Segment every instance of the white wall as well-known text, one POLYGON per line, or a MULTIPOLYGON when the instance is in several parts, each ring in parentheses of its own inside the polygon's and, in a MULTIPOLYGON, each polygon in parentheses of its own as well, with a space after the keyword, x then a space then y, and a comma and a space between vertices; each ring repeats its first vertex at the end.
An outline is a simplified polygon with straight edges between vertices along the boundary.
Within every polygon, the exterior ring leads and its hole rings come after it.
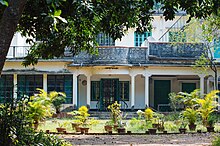
POLYGON ((134 108, 137 109, 144 109, 146 105, 145 104, 145 78, 141 76, 143 75, 137 75, 135 79, 135 101, 134 108))

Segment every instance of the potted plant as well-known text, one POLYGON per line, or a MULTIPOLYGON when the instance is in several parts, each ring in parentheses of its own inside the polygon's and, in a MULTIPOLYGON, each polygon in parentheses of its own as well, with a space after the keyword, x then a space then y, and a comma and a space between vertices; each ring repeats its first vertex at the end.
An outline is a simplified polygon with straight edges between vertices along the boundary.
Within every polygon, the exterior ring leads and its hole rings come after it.
POLYGON ((67 130, 66 129, 65 127, 70 123, 66 122, 58 122, 58 127, 56 128, 57 130, 57 132, 61 133, 67 130))
POLYGON ((59 92, 53 91, 49 93, 48 96, 49 96, 56 111, 56 114, 59 114, 60 113, 60 109, 62 104, 65 103, 66 99, 66 94, 61 92, 59 92))
POLYGON ((214 117, 211 115, 210 114, 207 120, 207 124, 206 129, 207 127, 207 132, 214 132, 214 125, 216 121, 214 117))
POLYGON ((80 127, 81 133, 88 133, 89 128, 88 126, 89 124, 87 120, 89 119, 87 118, 91 115, 88 113, 88 108, 86 106, 82 106, 77 110, 79 111, 74 111, 70 114, 74 115, 75 118, 81 123, 80 127))
POLYGON ((210 116, 215 110, 216 112, 216 107, 218 106, 218 102, 215 100, 219 97, 217 95, 220 91, 218 90, 214 90, 212 91, 206 95, 204 99, 198 99, 197 102, 199 106, 198 110, 202 118, 203 124, 207 127, 207 131, 211 125, 211 123, 209 123, 208 118, 210 118, 210 116))
POLYGON ((117 130, 119 134, 123 134, 127 132, 126 131, 125 124, 121 122, 119 122, 117 129, 117 130))
POLYGON ((80 132, 80 125, 83 124, 79 121, 81 120, 73 120, 72 124, 72 128, 77 132, 80 132))
POLYGON ((149 134, 156 134, 157 128, 153 128, 153 127, 152 123, 154 119, 154 115, 155 113, 151 110, 153 109, 148 108, 146 110, 145 108, 144 114, 146 126, 150 125, 150 129, 149 127, 148 130, 149 134))
POLYGON ((188 124, 190 131, 195 131, 196 127, 196 124, 195 123, 199 114, 198 111, 192 108, 186 108, 184 112, 183 110, 183 116, 186 120, 187 118, 188 124))
POLYGON ((106 132, 111 132, 113 127, 112 124, 113 126, 113 121, 107 121, 105 124, 104 128, 106 132))
POLYGON ((186 132, 186 128, 187 124, 183 119, 179 128, 179 132, 182 134, 185 134, 186 132))
POLYGON ((114 101, 116 102, 112 104, 108 106, 109 111, 110 109, 111 114, 111 118, 114 124, 114 128, 117 129, 118 125, 117 125, 119 122, 120 117, 121 113, 120 107, 121 105, 117 103, 117 101, 114 101))

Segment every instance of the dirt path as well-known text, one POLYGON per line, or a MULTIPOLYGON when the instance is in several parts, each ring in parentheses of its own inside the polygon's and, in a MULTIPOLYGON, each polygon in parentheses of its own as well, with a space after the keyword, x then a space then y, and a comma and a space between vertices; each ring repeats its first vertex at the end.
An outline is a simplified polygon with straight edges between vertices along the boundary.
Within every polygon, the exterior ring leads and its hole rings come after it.
POLYGON ((211 142, 218 134, 200 133, 202 134, 186 134, 166 135, 66 135, 60 136, 70 142, 74 145, 104 145, 131 146, 142 146, 146 145, 153 146, 175 146, 204 146, 211 145, 211 142))

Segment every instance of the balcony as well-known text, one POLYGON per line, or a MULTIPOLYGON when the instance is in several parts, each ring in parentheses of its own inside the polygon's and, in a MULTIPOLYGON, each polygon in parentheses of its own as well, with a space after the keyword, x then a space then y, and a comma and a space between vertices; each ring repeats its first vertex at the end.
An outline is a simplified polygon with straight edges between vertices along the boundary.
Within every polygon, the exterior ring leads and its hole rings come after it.
POLYGON ((146 63, 148 59, 148 55, 147 53, 148 51, 146 47, 122 47, 113 46, 109 47, 98 47, 98 54, 96 55, 89 55, 88 53, 84 52, 83 52, 78 55, 74 56, 74 63, 77 64, 83 64, 81 63, 88 64, 119 64, 117 65, 124 64, 133 64, 146 63))
POLYGON ((204 47, 202 43, 168 43, 162 42, 164 43, 158 42, 152 42, 154 43, 149 43, 149 55, 153 56, 157 58, 168 59, 197 59, 201 56, 204 51, 204 47))
MULTIPOLYGON (((6 58, 9 59, 22 59, 26 56, 28 55, 30 48, 30 46, 10 46, 8 53, 6 58)), ((61 58, 66 58, 64 59, 69 58, 73 59, 72 58, 72 56, 73 56, 71 52, 68 48, 66 48, 64 54, 61 58)))

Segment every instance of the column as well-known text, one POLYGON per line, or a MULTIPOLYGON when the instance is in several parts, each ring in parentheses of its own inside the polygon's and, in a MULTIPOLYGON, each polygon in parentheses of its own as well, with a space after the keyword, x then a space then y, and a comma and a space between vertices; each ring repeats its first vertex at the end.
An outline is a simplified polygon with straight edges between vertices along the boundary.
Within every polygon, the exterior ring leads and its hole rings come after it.
POLYGON ((131 108, 135 107, 134 106, 135 96, 135 75, 131 75, 131 108))
POLYGON ((90 98, 91 94, 91 75, 89 75, 91 74, 87 75, 87 98, 86 102, 87 100, 87 105, 91 106, 90 105, 91 97, 90 98))
POLYGON ((204 94, 204 79, 205 75, 201 74, 203 75, 199 75, 200 79, 200 93, 202 97, 204 94))
POLYGON ((149 77, 152 75, 148 74, 145 74, 145 103, 146 107, 149 107, 149 77))
POLYGON ((18 94, 16 93, 18 92, 17 88, 18 90, 17 85, 18 87, 17 82, 17 74, 15 74, 13 75, 14 85, 14 89, 13 96, 16 100, 18 94))
POLYGON ((47 74, 45 72, 43 75, 43 89, 46 93, 47 91, 47 74))
POLYGON ((78 84, 78 79, 77 78, 78 74, 76 73, 74 73, 73 76, 73 105, 77 107, 77 96, 78 88, 77 90, 78 84))

